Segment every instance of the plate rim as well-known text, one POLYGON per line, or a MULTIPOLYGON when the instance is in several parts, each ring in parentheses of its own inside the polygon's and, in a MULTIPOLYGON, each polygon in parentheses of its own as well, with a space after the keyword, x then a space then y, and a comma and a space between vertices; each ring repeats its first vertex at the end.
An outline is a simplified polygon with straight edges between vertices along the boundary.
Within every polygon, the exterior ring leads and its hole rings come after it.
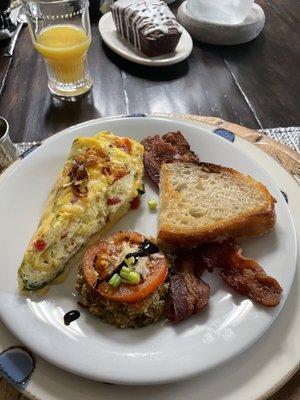
MULTIPOLYGON (((99 118, 83 122, 79 124, 74 125, 64 129, 58 132, 52 136, 42 141, 44 142, 55 140, 56 135, 58 135, 80 127, 92 125, 104 120, 119 120, 124 118, 124 116, 115 116, 104 118, 99 118)), ((195 126, 194 121, 182 120, 170 117, 170 118, 161 117, 161 116, 150 115, 146 117, 149 119, 153 119, 157 120, 161 119, 166 120, 164 119, 169 119, 172 121, 180 122, 184 125, 186 124, 195 126)), ((200 123, 196 125, 200 125, 204 130, 206 127, 209 132, 217 128, 205 123, 200 123)), ((9 171, 13 172, 13 167, 15 164, 14 162, 2 175, 3 176, 10 172, 9 171)), ((278 186, 270 173, 268 173, 274 183, 278 186)), ((274 318, 267 328, 268 330, 275 320, 274 318)), ((264 331, 263 335, 267 333, 264 331)), ((135 118, 133 115, 131 118, 135 118)), ((293 218, 291 218, 292 222, 293 222, 293 218)), ((293 225, 295 231, 295 227, 293 223, 293 225)), ((235 354, 235 357, 239 355, 235 354)), ((238 138, 242 141, 243 139, 238 138)), ((140 118, 145 118, 144 116, 140 118)), ((253 343, 250 345, 253 346, 253 343)), ((296 248, 297 251, 297 245, 296 248)))
MULTIPOLYGON (((166 60, 154 60, 153 57, 143 56, 142 54, 135 56, 129 54, 113 44, 108 39, 106 32, 104 29, 105 25, 110 18, 113 25, 115 27, 113 20, 111 12, 107 12, 100 19, 98 23, 98 28, 101 38, 106 45, 114 52, 121 57, 134 63, 151 67, 161 67, 176 64, 184 60, 189 57, 193 49, 193 41, 190 35, 186 29, 182 27, 183 31, 180 40, 182 40, 183 36, 188 40, 189 44, 188 48, 178 56, 175 55, 166 60)), ((129 50, 133 51, 134 49, 132 45, 128 43, 129 50), (129 47, 132 46, 132 49, 129 47)), ((121 39, 119 37, 116 41, 121 43, 121 39)))

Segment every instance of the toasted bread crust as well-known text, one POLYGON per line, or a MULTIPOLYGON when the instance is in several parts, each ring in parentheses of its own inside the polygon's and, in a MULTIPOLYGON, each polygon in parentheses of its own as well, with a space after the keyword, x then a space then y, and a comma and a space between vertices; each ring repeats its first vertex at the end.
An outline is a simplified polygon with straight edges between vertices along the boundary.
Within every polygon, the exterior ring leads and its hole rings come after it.
MULTIPOLYGON (((199 165, 202 170, 209 173, 225 173, 233 175, 238 180, 243 180, 247 185, 251 185, 255 191, 260 191, 266 200, 267 206, 260 207, 254 212, 246 212, 241 214, 236 218, 231 218, 230 220, 216 221, 213 225, 196 228, 184 227, 176 228, 166 220, 159 222, 158 237, 158 242, 184 247, 190 247, 208 241, 216 239, 221 236, 246 237, 261 235, 266 233, 274 227, 276 221, 275 206, 276 201, 265 186, 251 177, 243 174, 233 169, 209 163, 200 163, 199 165)), ((164 164, 161 171, 161 178, 160 187, 162 192, 168 193, 168 197, 162 195, 160 206, 162 210, 166 206, 169 196, 176 200, 181 195, 171 187, 168 166, 164 164)))

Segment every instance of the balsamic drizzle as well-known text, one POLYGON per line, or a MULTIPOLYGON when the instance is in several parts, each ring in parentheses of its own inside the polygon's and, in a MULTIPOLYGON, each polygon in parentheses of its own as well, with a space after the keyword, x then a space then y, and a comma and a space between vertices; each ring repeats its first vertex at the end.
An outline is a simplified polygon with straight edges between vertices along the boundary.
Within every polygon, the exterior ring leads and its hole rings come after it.
POLYGON ((80 317, 80 312, 76 310, 72 310, 68 312, 64 315, 64 323, 66 326, 70 325, 70 323, 74 321, 80 317))
POLYGON ((159 251, 159 247, 147 239, 145 239, 143 243, 141 245, 138 251, 137 251, 133 253, 129 253, 124 257, 127 259, 131 257, 134 257, 135 261, 134 263, 135 265, 140 257, 148 256, 151 254, 158 253, 159 251))
MULTIPOLYGON (((110 279, 115 273, 119 273, 121 271, 122 267, 127 267, 127 263, 126 265, 125 261, 122 261, 110 274, 109 273, 105 279, 105 280, 107 283, 110 279)), ((101 282, 99 278, 98 279, 96 282, 96 285, 93 287, 97 289, 98 287, 101 282)))
MULTIPOLYGON (((133 265, 137 263, 139 258, 142 257, 148 256, 151 254, 158 253, 159 251, 159 247, 152 242, 147 239, 145 239, 136 252, 132 253, 128 253, 125 257, 127 259, 131 257, 134 257, 134 261, 133 265)), ((125 261, 123 261, 106 277, 105 281, 107 282, 115 273, 119 273, 121 271, 122 267, 127 267, 127 265, 125 261)), ((98 287, 100 283, 101 282, 98 283, 96 281, 95 289, 97 285, 98 287)))
POLYGON ((150 241, 146 239, 142 244, 142 248, 149 254, 159 253, 159 247, 157 245, 150 241))

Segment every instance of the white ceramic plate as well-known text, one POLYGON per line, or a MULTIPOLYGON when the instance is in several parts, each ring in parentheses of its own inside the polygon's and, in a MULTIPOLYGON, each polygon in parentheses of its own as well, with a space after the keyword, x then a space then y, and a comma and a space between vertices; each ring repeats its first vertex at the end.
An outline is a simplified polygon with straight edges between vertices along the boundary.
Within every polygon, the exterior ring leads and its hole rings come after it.
POLYGON ((178 44, 174 52, 155 57, 149 57, 140 52, 128 41, 119 35, 115 26, 111 13, 111 11, 102 16, 99 22, 99 30, 103 40, 109 48, 124 58, 136 63, 149 66, 165 66, 174 64, 184 60, 190 55, 193 47, 193 43, 190 35, 184 28, 178 44))
MULTIPOLYGON (((131 384, 141 384, 160 383, 181 380, 215 367, 239 354, 256 341, 272 323, 286 300, 292 283, 295 270, 296 252, 295 232, 289 211, 281 193, 270 176, 259 163, 255 162, 233 144, 203 128, 186 123, 156 118, 117 118, 106 120, 97 120, 70 128, 52 137, 7 173, 0 185, 0 217, 1 223, 0 240, 1 245, 0 264, 6 266, 0 270, 0 317, 12 332, 38 355, 64 369, 86 377, 108 382, 131 384), (105 324, 82 310, 81 318, 67 327, 63 324, 63 314, 77 306, 72 293, 75 271, 71 273, 64 284, 53 286, 44 299, 34 299, 22 296, 18 291, 16 280, 17 269, 27 244, 35 228, 44 203, 65 159, 73 139, 79 135, 91 135, 103 129, 107 129, 139 140, 154 133, 163 133, 180 129, 185 135, 193 148, 203 160, 222 164, 250 174, 266 184, 277 201, 277 227, 266 236, 244 241, 243 246, 248 255, 258 260, 268 273, 278 279, 283 288, 283 296, 280 306, 274 309, 265 309, 240 296, 233 293, 226 288, 216 274, 206 276, 212 290, 209 308, 205 312, 186 321, 175 327, 164 321, 138 330, 121 330, 105 324)), ((156 215, 149 212, 146 206, 147 199, 157 196, 156 191, 147 184, 142 208, 137 211, 131 211, 113 230, 132 228, 146 234, 155 234, 156 215)))

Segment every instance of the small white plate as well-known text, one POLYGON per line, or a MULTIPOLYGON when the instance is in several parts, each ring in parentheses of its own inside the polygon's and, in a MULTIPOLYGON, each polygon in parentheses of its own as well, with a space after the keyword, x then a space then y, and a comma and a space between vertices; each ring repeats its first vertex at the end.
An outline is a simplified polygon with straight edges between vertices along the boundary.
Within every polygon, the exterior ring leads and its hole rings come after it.
POLYGON ((102 38, 106 45, 116 53, 124 58, 136 63, 149 66, 165 66, 174 64, 184 60, 189 56, 193 48, 193 42, 191 37, 187 31, 183 28, 182 34, 178 44, 174 52, 155 57, 149 57, 140 52, 128 41, 122 37, 117 31, 111 12, 103 15, 99 22, 99 30, 102 38))
MULTIPOLYGON (((233 143, 212 134, 210 130, 187 123, 149 117, 145 118, 115 118, 91 121, 69 128, 45 141, 41 146, 5 174, 0 184, 0 219, 2 228, 0 232, 0 318, 17 337, 37 354, 61 368, 86 377, 107 382, 127 384, 148 384, 178 381, 202 373, 227 361, 244 351, 260 337, 274 321, 286 300, 294 277, 296 256, 296 241, 294 227, 288 207, 279 189, 260 163, 254 161, 233 143), (20 293, 17 286, 17 270, 28 242, 36 226, 46 199, 66 157, 73 139, 80 135, 92 135, 101 130, 110 130, 120 135, 127 135, 138 140, 152 134, 181 130, 202 160, 222 164, 252 175, 266 185, 276 199, 277 225, 269 234, 262 237, 249 239, 242 244, 246 254, 254 258, 265 268, 266 272, 278 279, 283 288, 282 300, 279 306, 273 309, 264 308, 229 290, 216 274, 209 274, 205 277, 211 286, 210 304, 206 311, 175 326, 164 320, 147 327, 135 330, 121 330, 100 321, 85 310, 81 310, 81 317, 68 327, 63 324, 63 314, 77 307, 73 293, 75 268, 63 284, 53 286, 43 298, 25 296, 20 293)), ((133 229, 145 234, 156 234, 156 214, 147 210, 147 199, 157 197, 156 189, 146 183, 146 191, 140 209, 128 213, 112 230, 133 229)))

